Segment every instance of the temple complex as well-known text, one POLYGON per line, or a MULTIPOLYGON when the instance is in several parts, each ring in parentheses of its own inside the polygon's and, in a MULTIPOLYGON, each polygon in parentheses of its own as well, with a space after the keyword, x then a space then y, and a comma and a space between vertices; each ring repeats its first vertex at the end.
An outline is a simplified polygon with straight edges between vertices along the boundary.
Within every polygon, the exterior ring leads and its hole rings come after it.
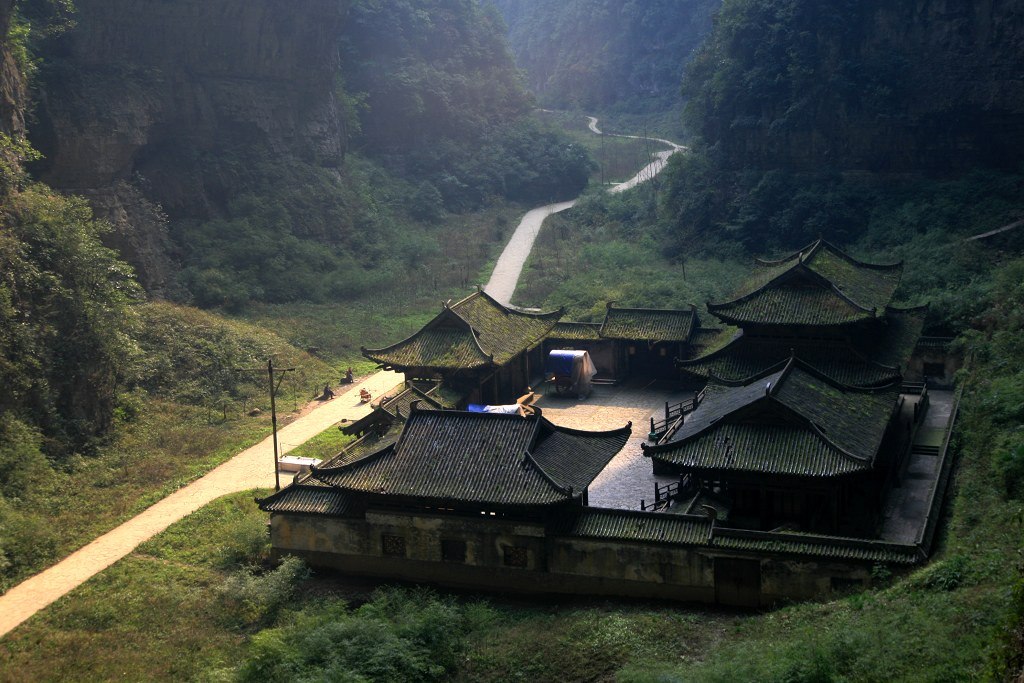
POLYGON ((343 430, 357 439, 346 449, 259 504, 270 513, 274 552, 299 554, 312 563, 365 575, 516 592, 605 594, 763 606, 782 600, 812 598, 869 584, 878 564, 897 569, 923 562, 929 553, 951 464, 947 448, 957 400, 950 390, 931 390, 913 369, 942 367, 944 382, 953 368, 934 343, 923 361, 918 346, 926 309, 900 309, 892 304, 903 266, 867 264, 821 240, 780 260, 757 262, 745 287, 731 301, 707 304, 707 321, 692 307, 681 310, 608 307, 601 323, 566 322, 561 311, 537 313, 504 306, 480 291, 451 304, 414 336, 387 348, 363 352, 382 366, 406 372, 407 387, 343 430), (616 391, 640 395, 656 387, 675 397, 636 435, 629 421, 587 429, 561 424, 577 405, 588 415, 615 408, 616 391), (544 389, 544 356, 553 349, 587 351, 598 371, 596 397, 579 401, 544 389), (532 385, 541 396, 536 408, 509 415, 465 411, 479 403, 508 403, 532 385), (602 508, 588 504, 595 485, 653 492, 638 500, 602 495, 602 508))

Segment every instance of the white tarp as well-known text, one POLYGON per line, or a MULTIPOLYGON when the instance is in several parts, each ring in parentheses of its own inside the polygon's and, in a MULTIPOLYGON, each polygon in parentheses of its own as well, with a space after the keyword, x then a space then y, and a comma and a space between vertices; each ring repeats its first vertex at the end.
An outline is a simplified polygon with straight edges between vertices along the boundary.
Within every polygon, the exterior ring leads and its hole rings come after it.
POLYGON ((597 374, 597 370, 588 352, 583 350, 553 350, 549 352, 545 370, 556 377, 556 382, 561 378, 563 383, 567 378, 570 384, 568 393, 575 394, 580 398, 585 398, 589 396, 592 390, 592 379, 597 374))

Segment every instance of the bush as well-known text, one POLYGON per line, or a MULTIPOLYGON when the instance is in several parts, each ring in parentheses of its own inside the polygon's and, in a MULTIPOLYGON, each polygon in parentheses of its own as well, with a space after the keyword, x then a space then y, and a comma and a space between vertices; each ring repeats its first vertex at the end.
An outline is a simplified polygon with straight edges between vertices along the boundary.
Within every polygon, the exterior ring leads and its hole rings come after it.
POLYGON ((379 589, 369 602, 354 611, 337 602, 306 609, 285 627, 259 632, 253 638, 250 658, 236 671, 239 681, 284 681, 303 680, 420 682, 445 680, 455 671, 466 648, 468 633, 490 622, 491 610, 479 603, 464 606, 428 590, 379 589))
POLYGON ((226 611, 240 627, 250 627, 272 623, 285 605, 295 595, 300 583, 309 577, 309 571, 304 562, 296 557, 288 557, 274 570, 263 572, 254 567, 245 568, 229 576, 221 588, 220 594, 226 611))

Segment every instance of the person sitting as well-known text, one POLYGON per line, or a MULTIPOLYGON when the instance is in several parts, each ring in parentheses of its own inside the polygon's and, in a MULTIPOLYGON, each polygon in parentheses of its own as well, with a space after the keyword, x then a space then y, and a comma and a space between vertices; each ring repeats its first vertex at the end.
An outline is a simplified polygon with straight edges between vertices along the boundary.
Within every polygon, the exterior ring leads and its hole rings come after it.
POLYGON ((325 385, 322 396, 324 400, 330 400, 334 398, 334 393, 332 389, 331 389, 329 385, 325 385))
POLYGON ((369 391, 365 388, 361 388, 359 393, 360 397, 360 401, 365 403, 371 401, 371 395, 369 391))
POLYGON ((345 373, 345 377, 344 382, 348 384, 352 384, 354 380, 353 375, 353 371, 350 366, 345 373))

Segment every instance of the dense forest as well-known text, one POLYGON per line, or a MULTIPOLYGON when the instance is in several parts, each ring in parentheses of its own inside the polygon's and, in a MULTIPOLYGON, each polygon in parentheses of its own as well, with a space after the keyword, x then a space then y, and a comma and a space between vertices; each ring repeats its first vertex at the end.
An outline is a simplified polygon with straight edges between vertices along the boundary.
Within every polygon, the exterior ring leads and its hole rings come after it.
POLYGON ((619 0, 495 0, 509 26, 509 40, 518 64, 526 72, 529 84, 543 106, 594 110, 651 111, 674 108, 679 102, 679 83, 684 67, 710 31, 712 15, 721 4, 721 0, 658 0, 643 2, 619 0))
POLYGON ((701 243, 741 244, 752 251, 796 247, 822 236, 842 244, 868 238, 874 248, 900 246, 928 233, 934 245, 944 242, 943 230, 965 234, 969 227, 995 229, 1021 217, 1019 149, 1024 98, 1010 64, 1021 63, 1022 14, 1012 6, 986 2, 946 8, 908 3, 833 3, 780 0, 737 0, 723 4, 714 32, 690 66, 683 83, 688 128, 696 135, 696 153, 677 160, 667 181, 668 189, 663 205, 664 237, 669 253, 680 256, 701 243))

